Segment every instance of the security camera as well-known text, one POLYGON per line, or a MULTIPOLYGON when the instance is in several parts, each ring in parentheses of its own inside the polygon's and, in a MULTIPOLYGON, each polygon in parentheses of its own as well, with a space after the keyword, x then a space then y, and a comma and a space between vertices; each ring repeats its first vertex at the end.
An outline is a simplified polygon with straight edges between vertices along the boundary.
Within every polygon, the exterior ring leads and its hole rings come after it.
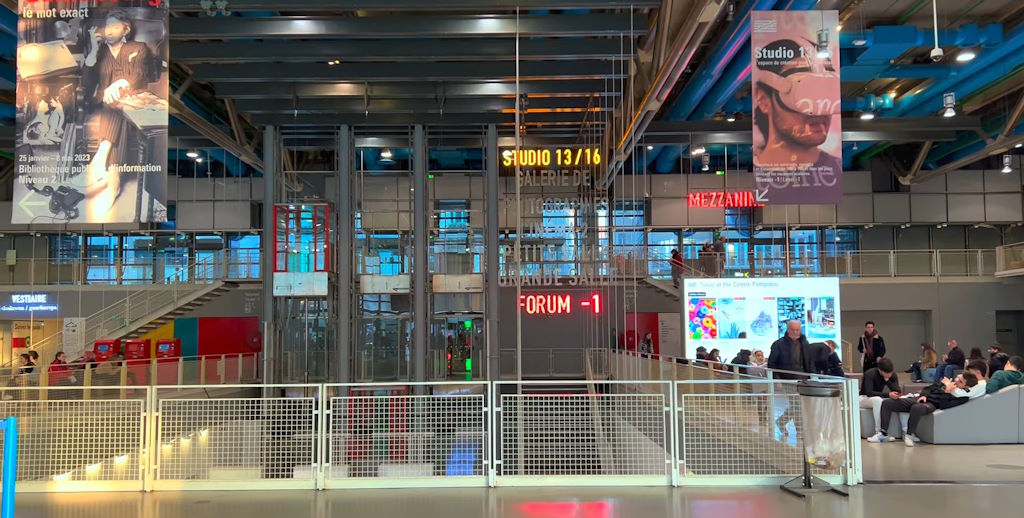
POLYGON ((933 62, 938 62, 942 60, 944 56, 943 50, 937 46, 931 51, 930 56, 933 62))

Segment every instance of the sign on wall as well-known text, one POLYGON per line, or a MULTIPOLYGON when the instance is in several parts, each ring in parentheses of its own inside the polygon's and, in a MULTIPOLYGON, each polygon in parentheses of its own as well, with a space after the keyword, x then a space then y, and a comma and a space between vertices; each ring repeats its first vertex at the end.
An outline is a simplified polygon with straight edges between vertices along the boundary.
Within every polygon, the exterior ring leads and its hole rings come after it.
POLYGON ((45 293, 13 293, 8 300, 0 308, 0 314, 8 314, 27 315, 31 313, 36 316, 47 315, 55 315, 59 310, 59 306, 56 300, 51 300, 51 294, 45 293))
POLYGON ((754 158, 754 169, 758 201, 769 204, 837 204, 841 198, 842 157, 839 40, 837 11, 751 11, 751 22, 754 158))
POLYGON ((86 345, 85 340, 85 318, 73 317, 75 318, 64 318, 61 333, 62 349, 69 354, 76 354, 84 349, 86 345))
POLYGON ((168 112, 168 8, 164 0, 124 0, 101 3, 89 0, 22 0, 19 5, 18 44, 17 50, 16 179, 14 183, 12 224, 70 223, 135 223, 162 222, 167 220, 166 197, 168 112))

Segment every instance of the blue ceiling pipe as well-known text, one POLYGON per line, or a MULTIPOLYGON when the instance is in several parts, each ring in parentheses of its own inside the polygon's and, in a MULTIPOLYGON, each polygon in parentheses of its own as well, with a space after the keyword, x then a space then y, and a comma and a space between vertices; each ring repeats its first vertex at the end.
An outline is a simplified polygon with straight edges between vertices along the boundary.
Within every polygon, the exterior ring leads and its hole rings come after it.
MULTIPOLYGON (((708 78, 700 77, 700 71, 691 80, 677 98, 672 110, 665 114, 665 120, 676 120, 695 119, 695 111, 700 107, 701 111, 715 113, 736 91, 749 77, 751 51, 749 41, 750 34, 749 9, 745 9, 741 16, 737 13, 737 20, 742 24, 741 31, 737 34, 729 31, 730 37, 709 56, 705 62, 715 64, 715 71, 720 73, 716 76, 708 78), (723 100, 711 109, 712 103, 704 104, 700 101, 710 96, 723 100), (727 66, 723 67, 724 61, 715 61, 716 58, 730 60, 727 66), (689 109, 689 113, 682 113, 678 106, 689 109), (693 92, 688 92, 691 86, 695 86, 693 92)), ((661 150, 656 159, 655 170, 659 172, 669 170, 679 158, 680 149, 674 146, 661 150)), ((817 4, 819 0, 790 0, 780 5, 778 10, 805 10, 817 4)), ((758 7, 763 4, 776 2, 759 2, 755 1, 750 4, 753 10, 768 10, 772 7, 758 7)))
POLYGON ((4 7, 0 7, 0 33, 5 33, 17 37, 18 17, 16 13, 4 7))
MULTIPOLYGON (((749 56, 749 42, 750 32, 749 13, 753 10, 771 10, 779 0, 752 0, 747 2, 734 14, 734 18, 716 47, 711 52, 677 96, 663 116, 663 120, 686 120, 700 101, 722 76, 723 72, 737 54, 745 47, 749 56)), ((658 171, 670 170, 678 157, 677 146, 664 147, 658 146, 648 153, 648 164, 658 158, 658 171), (672 156, 662 161, 659 155, 667 154, 672 156)))
POLYGON ((1009 32, 1002 45, 982 53, 966 66, 960 69, 958 74, 931 84, 927 87, 904 95, 898 100, 894 109, 889 115, 893 116, 932 113, 940 109, 943 92, 955 91, 959 98, 968 95, 981 86, 970 88, 964 86, 969 83, 975 84, 980 81, 982 86, 1000 77, 1010 70, 1000 65, 1007 63, 1019 63, 1019 57, 1016 62, 1007 57, 1011 55, 1016 56, 1024 44, 1024 26, 1020 26, 1009 32))

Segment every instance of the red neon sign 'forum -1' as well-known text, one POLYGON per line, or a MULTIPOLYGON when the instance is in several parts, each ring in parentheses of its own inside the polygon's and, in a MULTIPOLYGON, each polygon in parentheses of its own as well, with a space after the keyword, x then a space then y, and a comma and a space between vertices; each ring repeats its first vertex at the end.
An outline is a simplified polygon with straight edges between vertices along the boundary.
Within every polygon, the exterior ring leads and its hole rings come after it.
POLYGON ((600 314, 602 310, 601 293, 596 293, 581 299, 576 299, 570 294, 537 294, 521 295, 519 305, 528 315, 559 315, 572 314, 574 307, 579 307, 584 312, 589 312, 595 314, 600 314))

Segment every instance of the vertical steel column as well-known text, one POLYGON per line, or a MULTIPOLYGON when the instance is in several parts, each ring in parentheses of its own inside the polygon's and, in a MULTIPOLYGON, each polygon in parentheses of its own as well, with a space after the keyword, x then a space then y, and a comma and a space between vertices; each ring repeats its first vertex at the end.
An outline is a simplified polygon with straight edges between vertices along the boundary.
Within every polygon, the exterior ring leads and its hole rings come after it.
POLYGON ((278 353, 275 339, 273 281, 275 258, 274 234, 275 224, 274 218, 275 184, 280 174, 277 127, 269 125, 264 128, 263 159, 264 165, 263 178, 264 190, 262 220, 263 230, 261 246, 262 250, 263 304, 264 354, 264 383, 274 383, 277 379, 276 367, 278 362, 276 357, 278 353))
POLYGON ((414 129, 413 142, 413 212, 414 224, 413 297, 414 301, 413 360, 414 381, 421 382, 426 381, 426 356, 428 320, 427 309, 427 299, 430 295, 427 284, 427 275, 429 270, 427 245, 429 229, 428 224, 426 170, 427 166, 427 148, 425 140, 425 131, 423 125, 416 125, 414 129))
POLYGON ((352 299, 352 262, 353 252, 352 248, 354 223, 352 213, 351 187, 354 155, 352 131, 348 125, 342 125, 339 129, 338 143, 336 152, 338 160, 337 175, 337 242, 334 254, 338 261, 337 272, 337 290, 338 318, 336 324, 337 356, 337 382, 348 383, 351 379, 352 363, 351 359, 352 315, 351 307, 352 299))
POLYGON ((485 222, 486 286, 487 358, 486 376, 488 380, 500 380, 500 371, 499 306, 500 302, 499 271, 499 239, 498 202, 499 198, 498 143, 496 126, 492 124, 487 126, 486 143, 486 209, 485 222))

